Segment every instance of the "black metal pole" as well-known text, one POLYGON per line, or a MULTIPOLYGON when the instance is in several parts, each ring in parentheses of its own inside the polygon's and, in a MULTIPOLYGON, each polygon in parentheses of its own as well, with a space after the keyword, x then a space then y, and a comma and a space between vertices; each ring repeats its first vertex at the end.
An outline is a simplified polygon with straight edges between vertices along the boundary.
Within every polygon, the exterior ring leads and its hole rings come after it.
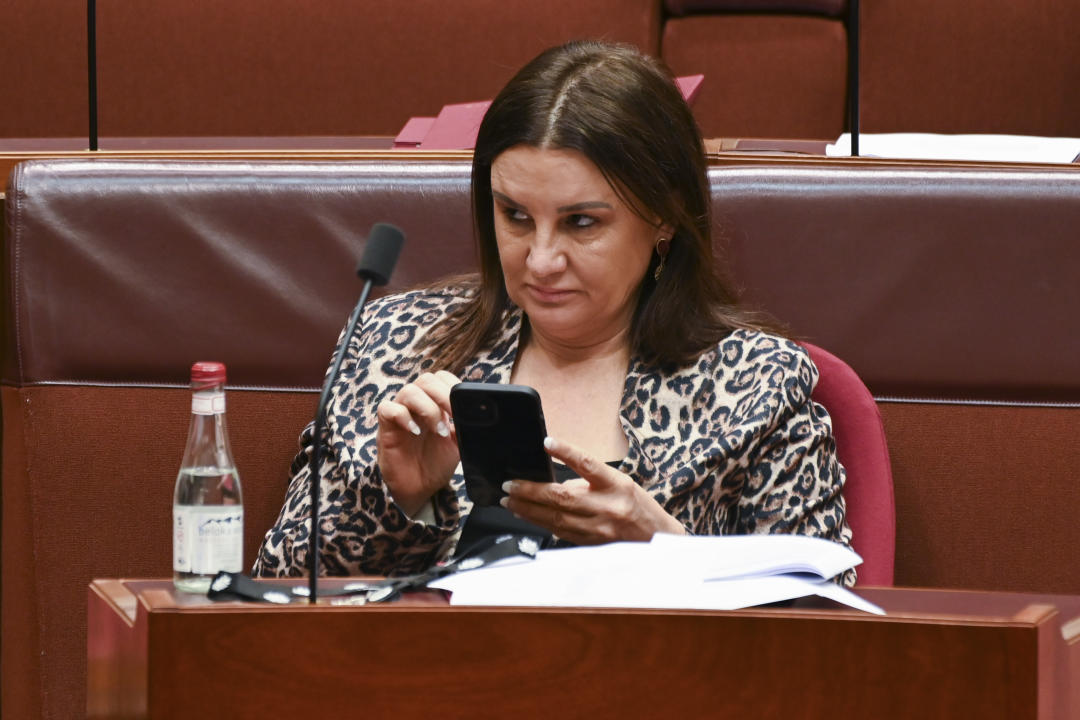
POLYGON ((97 78, 96 55, 96 0, 87 0, 87 28, 88 50, 88 87, 89 109, 89 149, 93 151, 98 150, 97 103, 97 78))
POLYGON ((372 228, 356 271, 358 276, 364 281, 360 297, 352 312, 335 353, 334 360, 325 380, 316 411, 313 430, 313 447, 309 465, 311 520, 309 543, 309 602, 313 604, 317 601, 317 589, 320 561, 321 543, 319 521, 319 508, 321 496, 321 476, 322 434, 325 424, 331 392, 338 378, 351 339, 361 324, 362 312, 373 286, 387 285, 397 260, 405 237, 399 228, 386 223, 376 223, 372 228))
POLYGON ((319 508, 321 496, 321 459, 323 447, 322 434, 326 424, 326 414, 330 396, 347 352, 350 339, 356 331, 362 316, 362 311, 374 284, 369 278, 364 283, 359 300, 355 306, 349 319, 340 345, 337 349, 331 368, 326 377, 318 404, 314 421, 313 449, 309 464, 311 519, 308 551, 309 587, 309 604, 317 603, 317 594, 321 547, 321 532, 319 524, 319 508))
POLYGON ((860 33, 859 0, 848 0, 847 30, 848 42, 848 122, 851 141, 851 156, 859 156, 860 110, 860 81, 859 76, 860 54, 860 33))

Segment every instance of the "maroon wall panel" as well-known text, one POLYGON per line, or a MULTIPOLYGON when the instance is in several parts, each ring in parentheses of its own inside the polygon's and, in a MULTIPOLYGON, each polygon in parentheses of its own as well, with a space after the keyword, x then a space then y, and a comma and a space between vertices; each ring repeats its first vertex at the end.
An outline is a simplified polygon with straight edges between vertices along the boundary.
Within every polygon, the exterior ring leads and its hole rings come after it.
POLYGON ((844 23, 830 18, 774 15, 706 15, 669 19, 664 26, 661 54, 677 75, 705 73, 705 80, 693 109, 706 137, 764 137, 835 138, 843 131, 845 118, 847 53, 844 23))
MULTIPOLYGON (((101 136, 394 135, 411 115, 436 114, 443 104, 491 98, 514 71, 543 48, 582 36, 633 43, 652 54, 658 52, 661 0, 545 0, 459 0, 451 4, 438 0, 320 0, 232 0, 98 2, 99 126, 101 136)), ((0 0, 0 103, 0 138, 86 136, 88 127, 86 3, 79 0, 0 0)))
POLYGON ((81 0, 0 0, 0 102, 0 137, 57 137, 86 136, 88 129, 86 21, 86 3, 81 0))
POLYGON ((1014 407, 906 402, 880 403, 889 446, 897 511, 895 581, 899 585, 1080 594, 1080 566, 1076 561, 1076 548, 1080 540, 1080 523, 1076 523, 1076 509, 1080 504, 1080 486, 1075 469, 1080 465, 1080 443, 1072 442, 1080 428, 1080 407, 1014 407))
POLYGON ((930 0, 877 0, 862 3, 862 131, 872 132, 1005 133, 1080 136, 1080 55, 1077 51, 1077 29, 1080 25, 1080 4, 1073 0, 987 0, 977 3, 930 0))
POLYGON ((738 11, 749 12, 781 12, 823 14, 836 16, 845 12, 847 8, 847 0, 665 0, 664 5, 666 11, 673 15, 683 15, 697 13, 738 11))
POLYGON ((436 115, 443 104, 490 99, 520 66, 544 48, 577 37, 599 37, 632 43, 655 53, 659 29, 658 0, 594 0, 586 4, 573 0, 459 0, 449 5, 442 0, 320 0, 266 0, 105 3, 100 11, 101 127, 102 135, 395 135, 411 115, 436 115))

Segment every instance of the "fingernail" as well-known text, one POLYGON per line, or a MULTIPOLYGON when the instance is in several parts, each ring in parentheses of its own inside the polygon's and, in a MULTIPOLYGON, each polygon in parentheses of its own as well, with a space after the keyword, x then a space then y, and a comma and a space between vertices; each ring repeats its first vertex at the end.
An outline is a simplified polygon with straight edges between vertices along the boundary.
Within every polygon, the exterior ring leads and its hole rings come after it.
POLYGON ((508 507, 508 502, 509 498, 505 497, 503 497, 499 499, 499 504, 504 508, 508 507))
POLYGON ((544 447, 549 450, 553 448, 555 442, 553 438, 549 436, 546 436, 543 442, 544 447))
POLYGON ((414 421, 410 421, 408 427, 411 433, 418 436, 421 434, 421 429, 414 421))
POLYGON ((514 487, 514 481, 506 481, 502 484, 501 488, 504 493, 510 494, 514 487))
POLYGON ((445 423, 441 421, 439 421, 436 427, 436 431, 438 435, 445 438, 449 436, 449 430, 445 423))

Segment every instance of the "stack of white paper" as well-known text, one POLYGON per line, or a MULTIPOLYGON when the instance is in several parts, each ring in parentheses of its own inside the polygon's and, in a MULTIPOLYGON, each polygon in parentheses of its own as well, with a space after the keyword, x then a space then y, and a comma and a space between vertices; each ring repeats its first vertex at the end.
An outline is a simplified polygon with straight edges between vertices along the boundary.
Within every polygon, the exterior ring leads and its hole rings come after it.
POLYGON ((857 553, 842 545, 821 539, 790 535, 680 536, 657 534, 650 543, 622 543, 541 551, 534 560, 512 558, 477 570, 459 572, 430 583, 430 587, 451 591, 451 605, 602 607, 729 610, 813 595, 822 596, 867 612, 884 614, 881 609, 829 580, 862 562, 857 553))
MULTIPOLYGON (((1080 155, 1080 138, 1024 136, 1015 135, 972 134, 892 133, 878 134, 860 133, 860 156, 911 159, 999 162, 1050 163, 1073 163, 1080 155)), ((844 132, 836 142, 826 146, 826 156, 848 156, 851 152, 851 135, 844 132)))

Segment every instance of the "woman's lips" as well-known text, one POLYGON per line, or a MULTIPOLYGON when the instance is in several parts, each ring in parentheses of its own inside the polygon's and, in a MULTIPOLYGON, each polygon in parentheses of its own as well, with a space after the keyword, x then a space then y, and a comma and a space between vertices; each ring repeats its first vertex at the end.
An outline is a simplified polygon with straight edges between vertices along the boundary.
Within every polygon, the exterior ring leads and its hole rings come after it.
POLYGON ((554 288, 532 285, 527 285, 528 292, 538 301, 544 303, 557 303, 566 299, 573 294, 573 290, 554 288))

